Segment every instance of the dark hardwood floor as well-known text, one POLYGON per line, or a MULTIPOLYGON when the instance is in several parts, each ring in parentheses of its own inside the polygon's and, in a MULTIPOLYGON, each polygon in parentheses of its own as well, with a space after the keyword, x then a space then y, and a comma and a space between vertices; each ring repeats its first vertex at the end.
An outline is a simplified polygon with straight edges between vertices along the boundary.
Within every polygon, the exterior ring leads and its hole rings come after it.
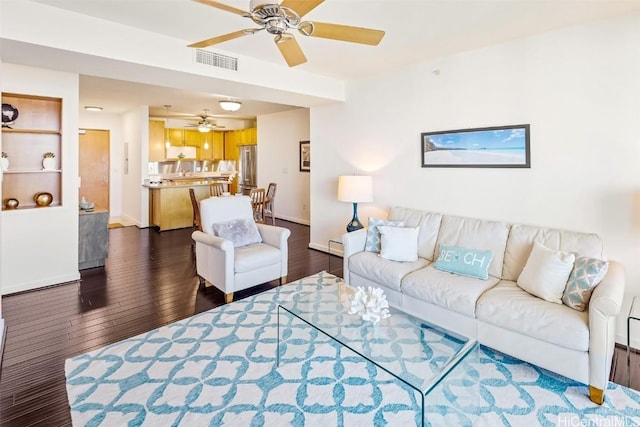
MULTIPOLYGON (((122 340, 224 304, 224 296, 215 288, 200 289, 195 275, 194 256, 191 246, 191 228, 160 233, 155 230, 125 227, 110 230, 109 255, 105 268, 83 270, 81 281, 2 297, 2 313, 8 328, 0 382, 0 426, 65 426, 71 423, 65 386, 64 359, 122 340)), ((328 269, 329 258, 326 253, 308 249, 309 227, 279 220, 277 224, 291 229, 289 241, 289 282, 328 269)), ((626 355, 624 347, 616 347, 612 376, 612 380, 626 385, 626 355)), ((276 280, 236 294, 235 298, 240 299, 278 285, 276 280)), ((640 354, 635 353, 632 387, 640 390, 640 354)), ((332 268, 339 268, 341 260, 335 257, 331 262, 332 268)), ((341 276, 342 270, 331 271, 341 276)))

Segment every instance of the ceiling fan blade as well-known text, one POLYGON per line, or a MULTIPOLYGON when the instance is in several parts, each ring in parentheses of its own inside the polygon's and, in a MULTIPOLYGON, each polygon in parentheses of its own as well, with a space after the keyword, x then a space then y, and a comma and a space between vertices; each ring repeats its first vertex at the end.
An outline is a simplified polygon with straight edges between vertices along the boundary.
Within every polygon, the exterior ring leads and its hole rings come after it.
POLYGON ((386 33, 381 30, 377 30, 358 27, 335 24, 315 22, 311 22, 313 30, 311 32, 309 24, 301 23, 299 30, 301 34, 313 37, 317 37, 363 44, 374 45, 378 45, 386 33))
POLYGON ((213 0, 194 0, 194 1, 204 5, 207 5, 213 7, 239 15, 244 15, 249 13, 245 11, 213 0))
POLYGON ((235 32, 211 38, 195 43, 188 45, 188 47, 193 48, 201 48, 206 47, 223 42, 250 34, 242 30, 240 30, 235 32))
POLYGON ((289 67, 293 67, 301 64, 307 62, 307 60, 298 43, 296 39, 290 34, 284 34, 281 36, 276 36, 275 40, 276 44, 289 67))
POLYGON ((301 18, 323 2, 325 0, 284 0, 279 6, 284 7, 294 10, 301 18))

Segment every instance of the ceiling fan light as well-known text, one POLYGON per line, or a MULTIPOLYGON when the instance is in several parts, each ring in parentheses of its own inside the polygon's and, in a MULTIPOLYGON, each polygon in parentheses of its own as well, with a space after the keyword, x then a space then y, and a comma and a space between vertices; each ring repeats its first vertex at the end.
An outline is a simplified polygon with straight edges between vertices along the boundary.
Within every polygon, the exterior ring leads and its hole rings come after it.
POLYGON ((220 107, 225 111, 233 112, 239 110, 242 104, 240 102, 231 100, 222 100, 224 101, 219 101, 220 107))
POLYGON ((206 133, 209 132, 210 128, 207 124, 199 124, 197 128, 198 131, 202 133, 206 133))

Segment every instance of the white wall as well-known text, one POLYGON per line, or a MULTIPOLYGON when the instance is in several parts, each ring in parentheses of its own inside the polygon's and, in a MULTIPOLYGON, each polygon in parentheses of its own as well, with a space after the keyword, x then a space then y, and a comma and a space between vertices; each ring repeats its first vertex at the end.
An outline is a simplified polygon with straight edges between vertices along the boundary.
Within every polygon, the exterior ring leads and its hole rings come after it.
POLYGON ((123 120, 120 115, 86 111, 80 106, 81 110, 79 114, 79 118, 80 128, 98 130, 108 130, 110 135, 110 175, 109 190, 110 194, 109 207, 110 222, 121 222, 122 206, 122 143, 123 139, 122 134, 123 120))
MULTIPOLYGON (((544 34, 539 36, 444 58, 369 81, 350 82, 346 103, 311 108, 311 139, 313 143, 314 170, 311 176, 311 243, 325 248, 329 238, 341 234, 351 215, 351 205, 336 201, 337 177, 342 174, 359 172, 374 174, 374 203, 360 205, 360 218, 365 221, 369 215, 385 215, 391 205, 401 205, 454 214, 599 233, 604 240, 606 257, 621 261, 627 269, 627 294, 640 294, 640 175, 638 165, 640 146, 637 125, 640 119, 640 14, 544 34), (531 124, 531 169, 420 168, 420 132, 523 123, 531 124)), ((618 331, 618 341, 627 341, 623 325, 627 315, 625 306, 618 331)))
MULTIPOLYGON (((258 158, 258 185, 266 188, 271 181, 277 183, 275 211, 276 217, 303 224, 309 224, 310 218, 310 201, 309 188, 310 172, 299 172, 299 141, 309 141, 309 109, 301 108, 284 112, 258 116, 257 120, 258 158)), ((312 140, 311 148, 313 157, 314 145, 312 140)))
POLYGON ((62 139, 61 162, 63 167, 62 182, 62 206, 1 212, 2 220, 0 224, 0 252, 2 256, 2 268, 0 272, 0 290, 4 294, 17 292, 79 279, 78 262, 78 96, 79 85, 77 74, 54 71, 11 64, 2 63, 2 90, 5 92, 62 98, 62 139))
POLYGON ((142 186, 144 180, 147 176, 148 150, 148 106, 141 106, 136 109, 123 114, 122 151, 120 158, 110 160, 120 163, 123 171, 122 180, 122 218, 125 222, 134 224, 140 227, 145 227, 149 226, 148 215, 148 190, 142 186), (124 168, 125 157, 128 157, 128 172, 124 168), (128 150, 124 149, 128 145, 128 150))

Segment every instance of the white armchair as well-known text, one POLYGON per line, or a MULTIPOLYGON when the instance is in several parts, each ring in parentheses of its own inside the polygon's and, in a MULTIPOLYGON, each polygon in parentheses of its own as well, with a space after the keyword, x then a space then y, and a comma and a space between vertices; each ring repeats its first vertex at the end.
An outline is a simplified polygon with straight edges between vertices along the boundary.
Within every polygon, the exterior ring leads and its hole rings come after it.
POLYGON ((288 267, 288 238, 291 232, 286 228, 256 223, 262 242, 235 247, 233 241, 215 235, 213 229, 214 224, 227 223, 232 220, 245 219, 253 220, 251 200, 248 196, 229 196, 227 197, 211 197, 200 201, 200 210, 202 230, 193 232, 192 236, 196 246, 196 269, 201 283, 208 282, 223 292, 227 302, 232 302, 234 292, 274 280, 279 278, 281 284, 286 283, 288 267))

